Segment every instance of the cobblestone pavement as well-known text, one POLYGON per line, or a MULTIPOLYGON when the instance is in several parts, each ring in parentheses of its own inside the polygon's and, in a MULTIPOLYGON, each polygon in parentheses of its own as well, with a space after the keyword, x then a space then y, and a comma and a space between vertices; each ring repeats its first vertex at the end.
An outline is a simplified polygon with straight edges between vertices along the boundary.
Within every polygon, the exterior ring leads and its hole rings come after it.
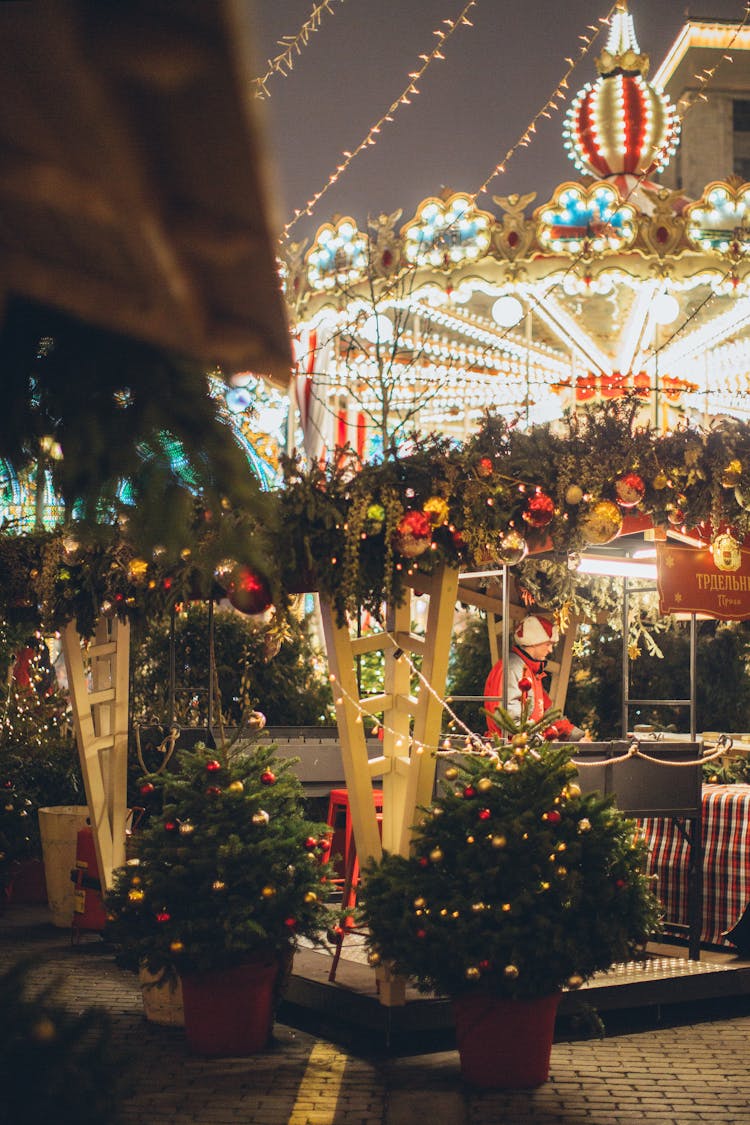
POLYGON ((438 1125, 553 1125, 728 1125, 750 1125, 750 1002, 726 1001, 701 1010, 700 1019, 610 1035, 602 1040, 556 1042, 553 1048, 550 1082, 535 1091, 473 1092, 463 1087, 455 1050, 396 1057, 340 1046, 283 1023, 277 1023, 272 1044, 264 1054, 244 1059, 205 1060, 188 1055, 181 1030, 146 1023, 135 976, 118 968, 105 945, 95 937, 72 949, 67 932, 47 925, 43 907, 10 907, 0 919, 0 970, 27 952, 40 954, 40 978, 64 977, 61 999, 76 1012, 94 1003, 105 1007, 113 1018, 115 1039, 130 1057, 121 1109, 122 1123, 186 1125, 412 1125, 430 1118, 438 1125))

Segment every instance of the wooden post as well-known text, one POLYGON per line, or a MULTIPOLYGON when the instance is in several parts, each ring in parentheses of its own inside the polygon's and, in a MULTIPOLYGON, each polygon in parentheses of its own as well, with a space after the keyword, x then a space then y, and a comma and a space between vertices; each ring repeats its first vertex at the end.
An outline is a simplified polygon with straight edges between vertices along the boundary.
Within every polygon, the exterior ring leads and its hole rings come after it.
POLYGON ((63 631, 62 644, 66 667, 76 736, 102 888, 105 892, 111 887, 113 870, 125 863, 125 850, 127 807, 127 754, 130 627, 127 622, 102 618, 97 623, 94 640, 84 650, 90 669, 85 668, 82 640, 73 621, 63 631))
MULTIPOLYGON (((430 577, 420 576, 419 585, 430 597, 425 639, 411 633, 411 595, 401 606, 387 606, 386 627, 381 633, 353 639, 348 628, 338 625, 332 604, 322 597, 320 604, 330 669, 334 680, 334 698, 356 847, 361 863, 372 857, 379 861, 383 850, 407 855, 419 805, 431 803, 441 723, 458 578, 458 571, 446 567, 430 577), (356 654, 382 649, 385 663, 383 693, 360 699, 355 668, 356 654), (369 761, 362 717, 367 714, 383 715, 383 756, 369 761), (383 794, 382 847, 373 800, 372 778, 382 776, 383 794), (412 696, 412 668, 408 654, 422 653, 421 679, 417 692, 412 696)), ((392 1006, 405 1003, 405 982, 392 974, 386 965, 377 969, 381 1004, 392 1006)))

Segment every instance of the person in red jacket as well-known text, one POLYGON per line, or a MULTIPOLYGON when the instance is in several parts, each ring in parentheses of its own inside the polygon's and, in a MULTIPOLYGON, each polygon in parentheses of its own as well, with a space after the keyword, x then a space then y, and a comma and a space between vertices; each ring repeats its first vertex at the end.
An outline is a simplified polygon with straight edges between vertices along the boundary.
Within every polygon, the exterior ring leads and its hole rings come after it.
MULTIPOLYGON (((545 689, 543 680, 546 661, 559 638, 557 627, 547 618, 530 613, 519 623, 513 634, 513 643, 510 653, 507 698, 507 710, 514 719, 520 720, 523 694, 520 682, 525 679, 531 686, 525 689, 531 706, 528 718, 532 721, 538 720, 553 704, 545 689)), ((489 712, 495 711, 502 697, 503 683, 503 663, 499 660, 491 670, 485 683, 484 694, 486 698, 485 708, 489 712)), ((545 737, 551 740, 579 741, 586 733, 562 715, 545 732, 545 737)), ((488 735, 501 734, 500 728, 488 717, 487 728, 488 735)))

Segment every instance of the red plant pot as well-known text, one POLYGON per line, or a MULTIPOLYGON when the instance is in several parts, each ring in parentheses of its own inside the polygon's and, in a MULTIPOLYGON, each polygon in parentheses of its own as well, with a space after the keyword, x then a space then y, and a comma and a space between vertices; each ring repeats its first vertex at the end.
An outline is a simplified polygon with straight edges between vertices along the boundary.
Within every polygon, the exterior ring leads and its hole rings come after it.
POLYGON ((470 993, 453 999, 453 1008, 462 1076, 466 1082, 474 1086, 488 1088, 530 1088, 542 1085, 548 1078, 556 1014, 561 993, 530 999, 517 999, 470 993))
POLYGON ((43 860, 35 858, 16 861, 11 867, 11 879, 7 896, 9 902, 19 904, 47 904, 47 890, 43 860))
POLYGON ((189 1049, 194 1054, 212 1057, 247 1056, 261 1051, 267 1046, 272 1029, 276 994, 275 986, 279 970, 279 958, 274 954, 268 954, 236 966, 181 975, 185 1029, 189 1049))

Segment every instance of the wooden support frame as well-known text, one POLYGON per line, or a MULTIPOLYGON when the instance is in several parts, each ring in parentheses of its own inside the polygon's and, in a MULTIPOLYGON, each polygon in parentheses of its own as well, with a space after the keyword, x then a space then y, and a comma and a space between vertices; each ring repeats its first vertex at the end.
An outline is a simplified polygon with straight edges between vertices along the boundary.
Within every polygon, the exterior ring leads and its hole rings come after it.
POLYGON ((97 623, 94 639, 85 646, 74 622, 68 623, 61 637, 74 720, 74 725, 102 888, 105 892, 112 886, 112 871, 125 862, 127 807, 127 759, 130 625, 115 618, 101 618, 97 623))
MULTIPOLYGON (((424 639, 411 633, 411 594, 401 606, 387 606, 385 629, 381 633, 353 639, 348 627, 338 625, 333 605, 321 596, 320 605, 330 671, 334 679, 334 699, 355 842, 361 863, 382 857, 382 850, 407 855, 419 807, 431 802, 436 766, 435 753, 439 740, 458 581, 456 569, 444 567, 429 577, 419 576, 419 589, 430 596, 424 639), (381 650, 385 661, 383 692, 375 696, 360 698, 355 667, 357 654, 381 650), (383 755, 368 761, 362 714, 383 714, 383 755), (383 797, 382 843, 373 798, 373 778, 382 777, 383 797), (404 653, 420 653, 422 661, 418 692, 412 697, 412 668, 404 653)), ((389 1007, 405 1003, 405 983, 382 967, 377 970, 381 1002, 389 1007)))

